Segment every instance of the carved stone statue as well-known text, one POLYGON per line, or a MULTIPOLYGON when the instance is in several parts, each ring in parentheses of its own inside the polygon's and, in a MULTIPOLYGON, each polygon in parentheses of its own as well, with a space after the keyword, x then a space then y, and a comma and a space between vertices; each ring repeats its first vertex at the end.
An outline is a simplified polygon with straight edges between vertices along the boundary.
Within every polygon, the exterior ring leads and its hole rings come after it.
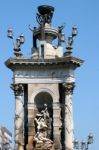
POLYGON ((36 133, 33 140, 33 144, 34 148, 38 148, 51 150, 53 145, 53 141, 48 137, 49 123, 48 125, 49 121, 49 117, 50 119, 48 111, 47 106, 48 105, 44 104, 44 110, 43 110, 39 113, 37 113, 35 119, 34 118, 35 127, 35 131, 36 133))
POLYGON ((42 130, 44 130, 48 127, 47 126, 44 120, 43 116, 42 116, 38 118, 37 117, 34 119, 36 127, 36 131, 39 132, 42 130))

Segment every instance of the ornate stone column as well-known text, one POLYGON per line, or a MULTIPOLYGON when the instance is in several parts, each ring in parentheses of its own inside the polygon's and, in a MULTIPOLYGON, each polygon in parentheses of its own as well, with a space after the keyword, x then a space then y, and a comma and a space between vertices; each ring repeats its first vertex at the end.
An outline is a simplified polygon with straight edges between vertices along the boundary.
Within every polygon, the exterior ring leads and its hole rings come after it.
POLYGON ((14 90, 15 98, 15 149, 18 150, 24 150, 24 135, 23 131, 25 130, 23 130, 24 124, 24 120, 23 116, 24 118, 23 114, 24 116, 23 105, 23 85, 21 84, 12 84, 11 88, 14 90))
POLYGON ((61 130, 60 132, 61 125, 60 118, 60 108, 59 103, 55 103, 54 101, 53 106, 53 136, 54 140, 53 138, 54 145, 54 149, 56 150, 60 150, 61 148, 61 144, 60 139, 61 141, 60 134, 61 130))
POLYGON ((64 100, 65 106, 65 110, 64 121, 65 129, 64 127, 65 133, 65 150, 73 150, 73 144, 74 136, 73 138, 74 134, 73 123, 73 118, 72 103, 72 98, 73 90, 75 86, 75 84, 73 83, 65 83, 63 84, 64 88, 64 98, 65 102, 64 100))

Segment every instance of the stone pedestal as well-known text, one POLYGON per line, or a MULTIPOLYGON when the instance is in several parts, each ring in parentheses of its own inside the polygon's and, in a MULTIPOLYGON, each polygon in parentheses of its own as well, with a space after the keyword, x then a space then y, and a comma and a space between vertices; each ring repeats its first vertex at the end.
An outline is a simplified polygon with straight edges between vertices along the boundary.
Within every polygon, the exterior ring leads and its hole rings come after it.
POLYGON ((55 150, 54 145, 54 143, 52 147, 53 148, 48 148, 48 149, 43 147, 43 149, 41 148, 34 148, 34 150, 55 150))

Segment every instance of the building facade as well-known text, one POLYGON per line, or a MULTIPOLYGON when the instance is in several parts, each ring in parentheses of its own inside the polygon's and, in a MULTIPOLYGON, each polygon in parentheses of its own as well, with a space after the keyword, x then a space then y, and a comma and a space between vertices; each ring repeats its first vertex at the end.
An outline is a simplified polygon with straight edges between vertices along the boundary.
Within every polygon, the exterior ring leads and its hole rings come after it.
MULTIPOLYGON (((57 28, 59 29, 54 29, 51 24, 54 11, 54 7, 46 5, 38 6, 38 10, 36 18, 38 23, 38 27, 34 27, 33 29, 29 27, 33 35, 33 44, 31 56, 30 58, 25 58, 21 51, 20 47, 24 40, 23 35, 20 36, 19 40, 16 41, 16 46, 14 47, 14 51, 15 57, 9 58, 6 62, 6 66, 13 71, 13 84, 10 85, 13 90, 15 95, 15 149, 18 150, 52 150, 73 150, 73 138, 74 136, 73 119, 72 102, 73 90, 75 86, 75 69, 79 67, 83 62, 81 59, 77 58, 72 55, 72 49, 73 39, 75 35, 76 37, 77 31, 74 26, 72 33, 72 37, 68 38, 66 49, 62 46, 62 42, 64 42, 64 32, 63 34, 64 25, 57 28), (56 38, 57 42, 57 46, 54 46, 53 42, 56 38)), ((11 28, 8 32, 8 37, 12 38, 12 31, 11 28)))
POLYGON ((0 149, 3 150, 12 150, 12 133, 5 127, 1 127, 0 130, 0 149))

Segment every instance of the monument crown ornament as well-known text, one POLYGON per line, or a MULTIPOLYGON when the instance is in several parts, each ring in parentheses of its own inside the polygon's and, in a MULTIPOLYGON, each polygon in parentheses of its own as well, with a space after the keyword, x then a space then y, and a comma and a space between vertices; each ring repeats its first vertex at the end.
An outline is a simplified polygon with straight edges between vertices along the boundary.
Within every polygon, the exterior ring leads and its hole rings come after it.
POLYGON ((37 22, 40 24, 50 23, 49 24, 51 23, 52 15, 53 17, 54 7, 47 5, 43 5, 38 7, 38 12, 40 13, 37 13, 37 22))

